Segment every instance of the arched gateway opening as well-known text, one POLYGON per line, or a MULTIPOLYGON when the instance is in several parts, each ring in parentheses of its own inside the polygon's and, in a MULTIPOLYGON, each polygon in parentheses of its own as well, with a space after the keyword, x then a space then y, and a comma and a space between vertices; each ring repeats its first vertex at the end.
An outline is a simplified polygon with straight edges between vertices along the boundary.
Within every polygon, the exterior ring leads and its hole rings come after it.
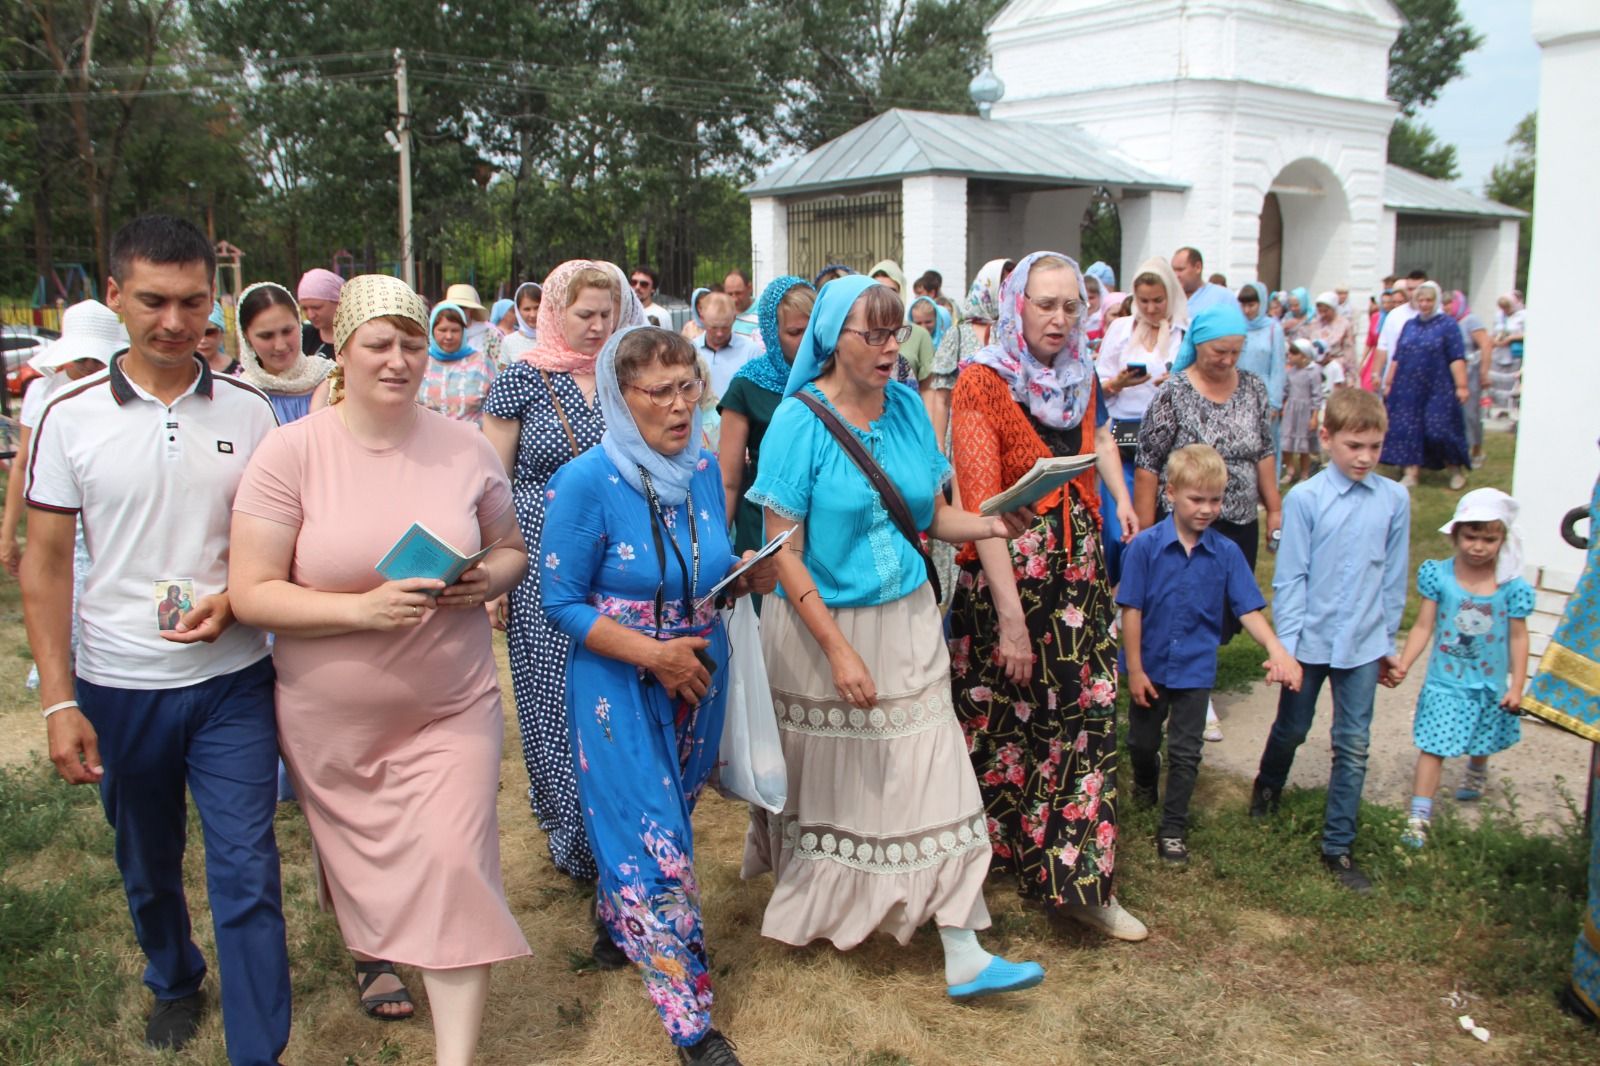
POLYGON ((1285 166, 1274 179, 1262 203, 1258 241, 1258 278, 1273 290, 1305 285, 1316 291, 1341 283, 1348 268, 1347 249, 1351 221, 1348 201, 1338 177, 1324 162, 1304 157, 1285 166))

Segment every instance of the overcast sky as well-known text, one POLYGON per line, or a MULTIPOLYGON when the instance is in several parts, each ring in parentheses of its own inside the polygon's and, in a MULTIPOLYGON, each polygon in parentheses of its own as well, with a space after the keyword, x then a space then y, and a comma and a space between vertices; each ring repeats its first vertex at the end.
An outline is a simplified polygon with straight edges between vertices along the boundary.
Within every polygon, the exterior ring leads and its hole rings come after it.
POLYGON ((1465 74, 1445 88, 1436 104, 1419 116, 1436 131, 1443 142, 1457 145, 1461 176, 1457 183, 1479 194, 1491 168, 1509 153, 1505 142, 1518 121, 1537 108, 1539 51, 1530 34, 1530 0, 1457 0, 1467 22, 1486 39, 1482 45, 1464 58, 1465 74))

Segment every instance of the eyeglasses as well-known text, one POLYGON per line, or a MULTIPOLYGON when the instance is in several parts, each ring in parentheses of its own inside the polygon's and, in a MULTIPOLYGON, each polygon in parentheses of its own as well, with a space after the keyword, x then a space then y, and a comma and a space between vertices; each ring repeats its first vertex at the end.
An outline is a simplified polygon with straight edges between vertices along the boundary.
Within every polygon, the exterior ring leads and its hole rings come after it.
POLYGON ((653 284, 649 278, 644 277, 642 278, 631 278, 631 285, 634 287, 649 287, 653 284))
POLYGON ((1080 315, 1084 306, 1081 301, 1073 300, 1060 301, 1054 300, 1038 300, 1027 296, 1028 301, 1034 305, 1039 311, 1047 315, 1052 315, 1059 311, 1063 311, 1068 319, 1075 319, 1080 315))
POLYGON ((887 343, 891 336, 898 342, 902 343, 909 339, 913 327, 909 324, 894 328, 880 328, 868 330, 862 330, 846 327, 842 328, 841 332, 853 333, 859 335, 869 347, 879 347, 887 343))
POLYGON ((680 383, 669 382, 647 388, 630 384, 628 387, 645 394, 653 405, 663 408, 669 408, 679 396, 691 405, 697 402, 705 392, 706 384, 704 379, 697 377, 680 383))

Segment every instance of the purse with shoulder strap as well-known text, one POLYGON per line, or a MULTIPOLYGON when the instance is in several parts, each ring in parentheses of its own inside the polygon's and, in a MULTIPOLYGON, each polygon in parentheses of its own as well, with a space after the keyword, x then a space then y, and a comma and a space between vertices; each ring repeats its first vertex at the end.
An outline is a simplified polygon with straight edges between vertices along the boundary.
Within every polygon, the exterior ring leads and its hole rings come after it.
POLYGON ((907 504, 881 467, 849 428, 825 405, 812 396, 800 391, 794 395, 814 413, 865 476, 881 498, 895 526, 921 557, 937 604, 944 602, 942 585, 932 558, 923 546, 907 504))

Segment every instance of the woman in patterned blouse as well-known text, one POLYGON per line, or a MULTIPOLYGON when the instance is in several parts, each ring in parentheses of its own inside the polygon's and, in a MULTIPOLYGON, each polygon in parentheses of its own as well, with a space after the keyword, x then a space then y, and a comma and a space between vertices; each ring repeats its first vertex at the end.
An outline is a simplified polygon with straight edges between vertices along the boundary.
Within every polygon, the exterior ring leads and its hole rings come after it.
MULTIPOLYGON (((1268 540, 1282 526, 1282 502, 1277 483, 1266 387, 1258 377, 1236 367, 1249 327, 1241 311, 1233 303, 1207 308, 1193 319, 1167 385, 1151 404, 1141 425, 1136 463, 1134 502, 1142 529, 1156 522, 1158 500, 1164 500, 1164 472, 1168 456, 1177 449, 1195 443, 1209 444, 1222 455, 1228 470, 1220 517, 1211 527, 1237 543, 1254 571, 1261 531, 1256 505, 1264 506, 1268 540)), ((1229 617, 1224 624, 1225 641, 1238 631, 1237 619, 1229 617)))

